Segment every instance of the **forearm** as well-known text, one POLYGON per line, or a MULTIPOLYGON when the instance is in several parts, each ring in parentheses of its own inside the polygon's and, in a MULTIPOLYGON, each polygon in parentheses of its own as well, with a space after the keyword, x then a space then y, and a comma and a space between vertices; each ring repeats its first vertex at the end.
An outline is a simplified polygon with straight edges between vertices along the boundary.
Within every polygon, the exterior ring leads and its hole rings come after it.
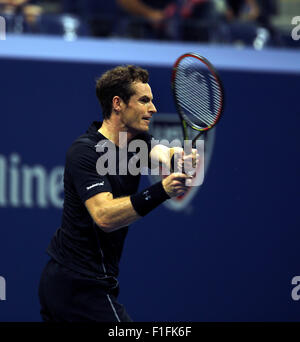
POLYGON ((134 15, 141 16, 145 18, 151 18, 156 10, 148 6, 141 1, 139 0, 117 0, 118 4, 125 10, 130 13, 134 15))
POLYGON ((172 177, 156 183, 145 189, 142 192, 134 194, 129 197, 120 198, 115 200, 112 200, 104 206, 101 209, 98 213, 100 222, 110 231, 112 231, 128 225, 138 219, 138 218, 146 215, 166 200, 170 198, 174 192, 173 186, 177 187, 177 183, 176 178, 182 179, 182 175, 174 175, 172 177))
POLYGON ((140 218, 140 217, 134 209, 129 196, 124 197, 113 199, 101 205, 101 207, 97 210, 96 217, 96 222, 99 226, 99 227, 108 232, 111 232, 131 224, 140 218))
POLYGON ((167 170, 171 171, 173 166, 172 164, 171 166, 171 161, 174 154, 176 152, 181 154, 183 150, 181 147, 172 147, 170 148, 166 146, 159 144, 158 144, 151 150, 150 157, 154 162, 153 164, 156 165, 157 163, 161 165, 165 170, 167 170))
POLYGON ((130 196, 113 199, 111 193, 104 193, 97 195, 86 201, 86 206, 96 224, 103 230, 107 232, 111 232, 113 231, 129 225, 141 217, 147 214, 173 195, 175 195, 184 188, 180 184, 180 180, 187 177, 185 175, 177 174, 173 174, 162 181, 152 185, 141 192, 130 196))

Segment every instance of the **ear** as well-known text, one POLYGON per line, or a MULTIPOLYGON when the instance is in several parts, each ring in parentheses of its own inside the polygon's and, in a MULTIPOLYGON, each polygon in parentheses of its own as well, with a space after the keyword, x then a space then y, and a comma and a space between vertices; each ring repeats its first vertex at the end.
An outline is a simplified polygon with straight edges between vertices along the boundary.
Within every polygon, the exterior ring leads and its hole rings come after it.
POLYGON ((112 100, 112 107, 113 111, 114 111, 118 114, 121 110, 123 100, 118 96, 114 96, 112 100))

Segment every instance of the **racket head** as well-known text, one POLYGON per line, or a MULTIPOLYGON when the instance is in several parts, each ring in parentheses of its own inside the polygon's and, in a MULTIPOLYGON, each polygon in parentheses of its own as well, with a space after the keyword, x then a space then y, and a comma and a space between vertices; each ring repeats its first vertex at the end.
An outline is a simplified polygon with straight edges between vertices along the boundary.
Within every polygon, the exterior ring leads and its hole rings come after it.
POLYGON ((224 103, 224 89, 220 78, 215 68, 206 58, 195 53, 186 53, 181 56, 175 61, 172 72, 172 80, 171 80, 173 96, 177 111, 181 118, 185 139, 189 139, 188 130, 188 126, 197 131, 202 132, 207 131, 216 125, 220 118, 223 111, 224 103))

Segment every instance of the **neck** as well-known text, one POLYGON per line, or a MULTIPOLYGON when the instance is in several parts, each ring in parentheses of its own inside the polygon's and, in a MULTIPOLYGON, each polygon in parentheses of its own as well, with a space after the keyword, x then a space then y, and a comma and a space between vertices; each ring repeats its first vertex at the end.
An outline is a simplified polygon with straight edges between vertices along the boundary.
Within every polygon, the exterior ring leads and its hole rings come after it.
POLYGON ((116 145, 122 148, 123 147, 135 136, 135 134, 128 132, 127 128, 123 125, 122 125, 111 117, 110 119, 106 120, 104 120, 102 125, 98 131, 105 137, 111 141, 116 145), (121 139, 121 142, 120 139, 120 133, 127 133, 126 139, 121 139))

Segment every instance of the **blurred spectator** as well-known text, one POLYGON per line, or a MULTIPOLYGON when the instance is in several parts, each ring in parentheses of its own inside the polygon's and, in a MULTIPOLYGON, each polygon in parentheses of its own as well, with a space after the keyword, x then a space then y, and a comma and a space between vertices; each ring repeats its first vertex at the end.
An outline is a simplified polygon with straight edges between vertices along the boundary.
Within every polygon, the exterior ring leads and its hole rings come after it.
POLYGON ((42 12, 42 7, 37 5, 31 4, 28 5, 23 8, 24 26, 24 32, 33 33, 39 33, 41 29, 40 24, 40 20, 43 10, 42 12))
POLYGON ((211 25, 212 20, 215 16, 214 4, 213 0, 124 0, 116 0, 120 7, 127 15, 127 28, 123 31, 127 32, 131 36, 139 38, 171 39, 194 40, 209 40, 208 30, 211 25))
POLYGON ((38 32, 37 23, 41 15, 42 11, 41 6, 36 5, 36 1, 32 0, 0 0, 0 13, 6 18, 7 22, 7 32, 21 33, 25 31, 34 32, 38 32))
POLYGON ((166 12, 167 12, 170 4, 174 9, 175 4, 174 0, 117 0, 117 3, 126 11, 130 14, 136 16, 141 17, 145 19, 154 24, 158 23, 164 20, 166 16, 166 12))
POLYGON ((105 37, 109 36, 114 35, 116 22, 118 24, 116 0, 112 0, 108 1, 104 0, 62 0, 63 12, 74 15, 81 19, 81 21, 88 24, 92 35, 100 37, 105 37))
POLYGON ((277 0, 226 0, 226 8, 224 17, 228 27, 223 26, 223 32, 227 31, 227 37, 223 40, 230 42, 240 42, 249 45, 256 44, 255 41, 260 43, 256 46, 260 48, 267 44, 270 44, 275 40, 276 32, 272 25, 271 20, 273 15, 277 14, 277 0))
POLYGON ((244 45, 253 45, 255 41, 259 42, 258 46, 273 45, 282 46, 286 43, 279 28, 275 29, 272 24, 274 15, 278 15, 278 0, 109 0, 0 0, 0 13, 6 20, 6 26, 7 32, 20 33, 31 33, 52 34, 62 36, 69 40, 73 37, 91 35, 101 37, 119 36, 132 38, 195 41, 221 43, 238 43, 244 45))
POLYGON ((168 34, 166 24, 167 19, 175 14, 176 8, 176 3, 172 0, 116 0, 117 3, 123 11, 121 13, 123 14, 122 21, 124 25, 124 28, 122 27, 123 34, 136 38, 147 38, 162 39, 167 38, 168 34))
POLYGON ((226 0, 226 6, 227 6, 225 14, 228 21, 236 20, 237 19, 241 19, 247 21, 252 21, 257 19, 260 14, 260 9, 258 5, 257 0, 226 0))
POLYGON ((278 7, 277 0, 226 0, 227 8, 226 12, 226 16, 229 21, 236 19, 241 19, 247 21, 254 21, 263 26, 267 27, 271 27, 271 16, 278 14, 278 7))
POLYGON ((271 34, 275 33, 275 29, 272 23, 272 17, 279 14, 279 11, 278 0, 257 0, 259 5, 260 11, 260 13, 257 19, 257 21, 261 26, 265 27, 270 30, 271 34))
POLYGON ((216 37, 218 22, 219 17, 216 9, 214 0, 187 0, 181 1, 180 16, 181 26, 181 39, 187 41, 197 41, 206 42, 215 41, 216 37))

